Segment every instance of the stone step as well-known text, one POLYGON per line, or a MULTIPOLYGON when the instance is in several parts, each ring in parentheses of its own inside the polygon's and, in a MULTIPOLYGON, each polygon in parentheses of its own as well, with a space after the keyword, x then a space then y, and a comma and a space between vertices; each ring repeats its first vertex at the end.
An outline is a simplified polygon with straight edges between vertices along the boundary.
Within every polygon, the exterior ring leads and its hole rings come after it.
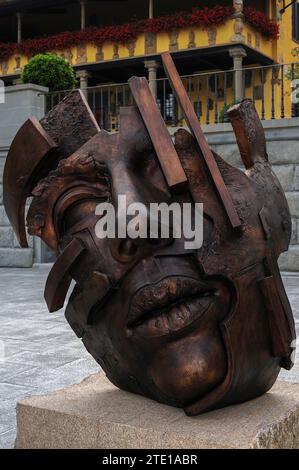
POLYGON ((33 263, 33 249, 24 249, 4 248, 0 248, 0 267, 23 267, 25 268, 32 267, 33 263))

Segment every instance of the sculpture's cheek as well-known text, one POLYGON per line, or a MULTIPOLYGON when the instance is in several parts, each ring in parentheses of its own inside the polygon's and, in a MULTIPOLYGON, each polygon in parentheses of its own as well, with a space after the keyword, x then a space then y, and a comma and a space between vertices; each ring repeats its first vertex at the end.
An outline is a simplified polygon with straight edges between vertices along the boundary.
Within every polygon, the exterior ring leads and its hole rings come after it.
POLYGON ((200 398, 206 394, 219 384, 225 378, 227 367, 226 353, 220 335, 217 331, 213 333, 209 330, 199 332, 174 342, 168 344, 154 356, 150 366, 149 373, 157 388, 162 394, 160 398, 167 396, 171 399, 176 399, 183 405, 196 399, 200 398))

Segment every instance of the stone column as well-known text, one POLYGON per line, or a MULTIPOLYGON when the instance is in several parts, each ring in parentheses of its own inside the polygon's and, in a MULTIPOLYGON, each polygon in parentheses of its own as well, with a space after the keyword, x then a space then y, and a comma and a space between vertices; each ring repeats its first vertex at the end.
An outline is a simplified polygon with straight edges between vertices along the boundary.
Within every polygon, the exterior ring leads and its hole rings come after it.
POLYGON ((148 76, 149 86, 152 93, 155 99, 157 98, 157 69, 159 68, 159 64, 157 61, 153 60, 149 60, 144 62, 145 67, 148 71, 148 76))
POLYGON ((84 30, 86 27, 86 5, 87 1, 86 0, 82 0, 80 1, 81 9, 81 30, 84 30))
POLYGON ((81 70, 76 73, 76 75, 80 82, 80 88, 84 94, 86 98, 87 100, 87 98, 88 78, 90 77, 90 73, 89 72, 85 70, 81 70))
POLYGON ((243 0, 233 0, 233 5, 235 12, 235 14, 238 14, 243 13, 243 0))
POLYGON ((245 50, 240 47, 236 47, 229 50, 230 55, 233 59, 233 70, 235 71, 234 75, 235 95, 235 100, 238 101, 242 100, 244 97, 244 91, 243 68, 243 58, 247 55, 245 50))
POLYGON ((276 19, 277 21, 281 21, 282 19, 282 14, 283 2, 282 0, 278 0, 280 1, 274 5, 274 8, 276 8, 276 19))
POLYGON ((244 23, 243 4, 243 0, 233 0, 234 12, 233 19, 234 17, 234 34, 231 38, 231 42, 236 43, 245 42, 245 37, 242 33, 244 28, 244 23))
POLYGON ((17 23, 17 43, 20 44, 22 40, 22 14, 20 13, 16 13, 17 23))
POLYGON ((149 18, 152 19, 154 18, 154 0, 149 0, 149 18))

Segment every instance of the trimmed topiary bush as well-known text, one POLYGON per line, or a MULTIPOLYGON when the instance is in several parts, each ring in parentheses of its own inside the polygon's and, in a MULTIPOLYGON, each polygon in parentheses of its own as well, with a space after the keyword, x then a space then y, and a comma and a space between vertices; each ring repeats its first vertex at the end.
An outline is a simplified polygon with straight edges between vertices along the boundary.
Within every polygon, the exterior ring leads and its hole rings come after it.
POLYGON ((54 91, 67 90, 75 88, 77 84, 77 82, 74 71, 69 63, 65 59, 55 54, 47 53, 45 54, 39 54, 33 57, 24 68, 22 78, 23 83, 31 83, 42 86, 48 87, 50 91, 54 91))

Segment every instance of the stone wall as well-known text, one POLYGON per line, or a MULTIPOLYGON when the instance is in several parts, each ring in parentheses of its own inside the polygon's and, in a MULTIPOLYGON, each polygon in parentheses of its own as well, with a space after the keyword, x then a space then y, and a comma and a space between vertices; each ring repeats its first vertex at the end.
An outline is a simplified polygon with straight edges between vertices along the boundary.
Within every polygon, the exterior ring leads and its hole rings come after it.
POLYGON ((45 98, 44 94, 48 89, 34 85, 27 84, 8 87, 5 88, 5 103, 0 103, 0 266, 23 267, 28 267, 32 266, 34 258, 38 259, 40 250, 40 241, 29 238, 30 249, 21 249, 10 225, 3 206, 3 188, 2 184, 3 178, 3 170, 6 156, 10 145, 17 131, 24 122, 31 116, 36 116, 39 120, 44 116, 45 102, 45 98))

